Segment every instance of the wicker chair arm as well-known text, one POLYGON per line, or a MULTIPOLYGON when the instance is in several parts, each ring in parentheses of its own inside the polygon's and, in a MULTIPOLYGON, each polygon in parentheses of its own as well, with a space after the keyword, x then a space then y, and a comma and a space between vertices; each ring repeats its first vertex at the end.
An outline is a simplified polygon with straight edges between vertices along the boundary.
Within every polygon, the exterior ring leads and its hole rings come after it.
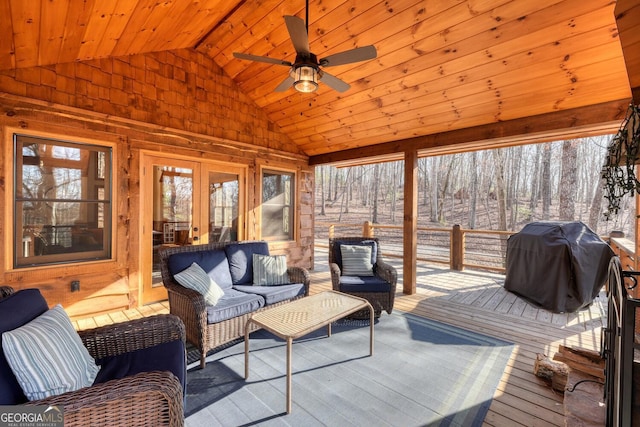
POLYGON ((193 343, 200 343, 204 342, 207 328, 207 313, 206 306, 203 295, 193 290, 184 287, 171 280, 164 283, 168 293, 170 309, 170 313, 178 316, 184 323, 186 330, 187 340, 193 343))
POLYGON ((178 317, 168 314, 163 314, 114 324, 78 332, 85 346, 93 357, 97 359, 109 356, 113 356, 137 350, 180 339, 185 343, 185 327, 183 323, 178 317))
POLYGON ((70 427, 94 425, 120 427, 127 426, 175 426, 179 427, 184 425, 183 391, 179 381, 172 373, 155 371, 142 373, 128 377, 109 381, 89 387, 40 400, 28 402, 27 405, 49 405, 64 406, 64 427, 70 427))
POLYGON ((289 276, 289 280, 293 283, 303 283, 305 287, 305 296, 309 296, 310 280, 310 274, 305 268, 293 266, 294 267, 288 267, 287 272, 289 276))
POLYGON ((330 269, 332 285, 332 289, 338 291, 340 291, 340 282, 341 270, 337 263, 330 263, 330 269))
POLYGON ((393 292, 395 292, 397 281, 397 270, 391 265, 385 262, 378 259, 376 266, 376 274, 383 279, 391 284, 393 292))

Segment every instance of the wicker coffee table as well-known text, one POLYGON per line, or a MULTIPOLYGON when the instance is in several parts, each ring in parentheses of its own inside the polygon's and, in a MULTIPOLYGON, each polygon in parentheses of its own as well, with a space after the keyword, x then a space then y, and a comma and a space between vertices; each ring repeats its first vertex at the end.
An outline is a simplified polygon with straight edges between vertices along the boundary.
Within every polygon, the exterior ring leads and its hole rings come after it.
POLYGON ((292 344, 294 339, 301 337, 322 327, 327 325, 327 334, 331 337, 331 323, 363 309, 368 308, 370 312, 370 355, 373 355, 374 326, 374 310, 370 303, 365 299, 334 291, 327 291, 300 299, 256 313, 248 320, 245 329, 245 379, 249 378, 249 327, 252 323, 264 329, 285 340, 287 344, 287 395, 286 412, 291 413, 291 398, 292 344))

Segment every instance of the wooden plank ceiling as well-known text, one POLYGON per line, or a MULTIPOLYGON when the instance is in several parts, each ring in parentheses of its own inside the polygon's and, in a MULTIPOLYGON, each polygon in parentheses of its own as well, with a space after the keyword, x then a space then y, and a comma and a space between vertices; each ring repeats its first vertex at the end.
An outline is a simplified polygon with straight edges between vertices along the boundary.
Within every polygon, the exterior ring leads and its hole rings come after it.
POLYGON ((614 17, 615 1, 606 0, 309 0, 309 49, 319 57, 361 46, 374 45, 379 55, 374 60, 333 67, 329 71, 352 86, 341 94, 322 84, 314 94, 302 94, 291 89, 277 94, 273 89, 288 75, 287 67, 235 59, 233 51, 293 62, 296 55, 283 20, 284 14, 305 18, 304 0, 112 0, 0 0, 0 70, 191 47, 211 57, 269 116, 273 122, 310 156, 435 134, 614 101, 629 100, 631 92, 614 17))

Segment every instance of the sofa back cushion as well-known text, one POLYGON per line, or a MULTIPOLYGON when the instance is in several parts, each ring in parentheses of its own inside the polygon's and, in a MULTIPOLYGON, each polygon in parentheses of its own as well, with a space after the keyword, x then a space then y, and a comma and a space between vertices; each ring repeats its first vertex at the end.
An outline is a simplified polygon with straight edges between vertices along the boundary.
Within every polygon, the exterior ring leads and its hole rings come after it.
POLYGON ((215 249, 213 250, 205 250, 190 252, 181 252, 171 255, 168 260, 168 269, 172 275, 177 274, 191 266, 194 262, 200 266, 223 290, 231 288, 233 284, 226 253, 223 249, 215 249))
POLYGON ((234 285, 248 285, 253 284, 253 254, 265 255, 269 255, 269 250, 267 242, 261 241, 249 241, 247 242, 239 242, 227 244, 225 247, 232 281, 234 285))
POLYGON ((13 372, 8 364, 1 346, 1 334, 20 327, 46 312, 49 308, 44 298, 38 289, 25 289, 17 292, 7 297, 0 299, 0 405, 14 405, 24 403, 27 399, 22 390, 13 372))

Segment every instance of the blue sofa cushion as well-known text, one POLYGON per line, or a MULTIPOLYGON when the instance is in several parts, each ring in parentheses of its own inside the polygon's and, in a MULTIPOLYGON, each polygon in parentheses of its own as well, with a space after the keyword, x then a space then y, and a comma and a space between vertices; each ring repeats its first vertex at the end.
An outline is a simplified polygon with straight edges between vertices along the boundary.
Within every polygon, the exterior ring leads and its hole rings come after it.
POLYGON ((390 292, 390 284, 378 276, 340 276, 340 291, 349 293, 352 292, 390 292))
POLYGON ((266 301, 259 295, 240 292, 234 289, 225 290, 225 294, 218 302, 215 306, 206 306, 208 324, 216 323, 252 312, 264 306, 266 301))
POLYGON ((342 269, 343 267, 342 262, 342 258, 341 245, 347 245, 356 246, 360 245, 365 246, 371 246, 371 262, 374 266, 374 272, 377 259, 377 245, 375 240, 365 240, 358 242, 359 241, 350 242, 352 241, 347 241, 335 240, 333 248, 333 258, 336 264, 342 269))
POLYGON ((27 289, 18 291, 7 297, 0 299, 0 405, 14 405, 24 403, 27 399, 22 390, 16 378, 6 360, 1 344, 1 334, 24 325, 49 310, 48 304, 38 289, 27 289))
POLYGON ((233 285, 251 285, 253 282, 253 254, 265 255, 269 255, 269 248, 266 242, 260 241, 258 242, 244 242, 230 243, 225 246, 225 250, 229 264, 229 268, 233 285))
POLYGON ((264 298, 266 305, 269 305, 300 296, 303 296, 305 292, 304 284, 284 284, 286 285, 262 286, 240 285, 234 286, 234 289, 241 292, 254 294, 262 296, 264 298))
POLYGON ((216 249, 214 250, 206 250, 191 252, 182 252, 171 255, 168 260, 168 268, 171 274, 174 275, 190 267, 193 262, 197 263, 223 290, 230 289, 233 284, 226 253, 223 249, 216 249))
POLYGON ((101 368, 93 384, 103 383, 110 380, 123 378, 144 372, 159 371, 168 371, 173 373, 179 380, 183 388, 184 393, 186 389, 186 367, 185 346, 181 339, 163 343, 158 345, 114 356, 110 356, 96 360, 96 362, 101 368))

